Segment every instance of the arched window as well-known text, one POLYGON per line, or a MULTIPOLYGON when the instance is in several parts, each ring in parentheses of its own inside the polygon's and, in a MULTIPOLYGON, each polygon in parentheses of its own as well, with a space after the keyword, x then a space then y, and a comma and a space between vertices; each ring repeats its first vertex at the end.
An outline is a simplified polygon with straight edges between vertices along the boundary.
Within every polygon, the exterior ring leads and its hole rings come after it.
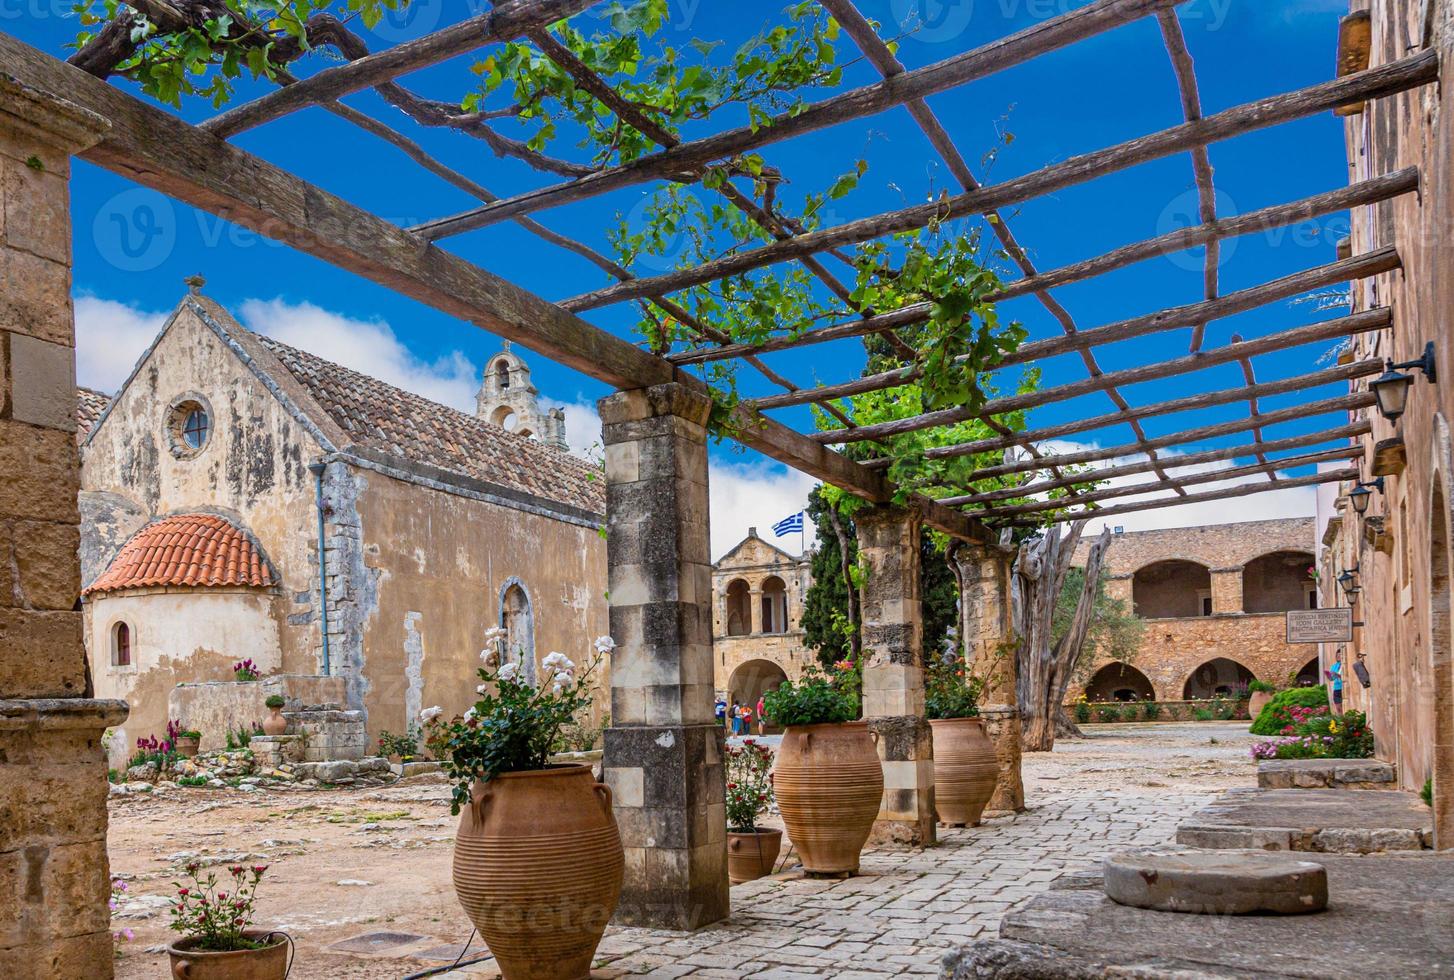
POLYGON ((1174 559, 1157 562, 1144 566, 1135 573, 1133 580, 1133 595, 1134 613, 1144 618, 1185 618, 1212 615, 1209 568, 1194 562, 1174 559))
POLYGON ((785 583, 778 576, 770 576, 763 581, 761 592, 762 633, 787 633, 787 595, 785 583))
POLYGON ((1308 572, 1315 562, 1311 553, 1299 551, 1278 551, 1257 558, 1245 565, 1243 571, 1243 596, 1244 610, 1249 613, 1268 613, 1310 608, 1316 608, 1316 584, 1308 572))
POLYGON ((726 592, 726 614, 725 618, 726 636, 739 636, 748 635, 751 631, 751 617, 749 587, 744 579, 734 579, 728 585, 726 592))
POLYGON ((520 583, 509 584, 502 597, 501 625, 506 631, 504 661, 521 663, 525 679, 533 684, 535 680, 535 650, 533 612, 528 595, 520 583))
POLYGON ((117 622, 111 629, 111 665, 116 666, 131 666, 132 630, 126 622, 117 622))
POLYGON ((495 371, 499 389, 508 389, 510 385, 509 367, 507 362, 502 359, 496 362, 495 371))
POLYGON ((1204 663, 1193 671, 1185 683, 1183 694, 1184 699, 1205 699, 1218 696, 1235 697, 1245 696, 1250 682, 1256 678, 1249 669, 1234 660, 1218 657, 1204 663))
POLYGON ((1154 700, 1154 687, 1143 672, 1126 663, 1113 662, 1098 669, 1086 685, 1086 700, 1097 702, 1115 701, 1154 700))

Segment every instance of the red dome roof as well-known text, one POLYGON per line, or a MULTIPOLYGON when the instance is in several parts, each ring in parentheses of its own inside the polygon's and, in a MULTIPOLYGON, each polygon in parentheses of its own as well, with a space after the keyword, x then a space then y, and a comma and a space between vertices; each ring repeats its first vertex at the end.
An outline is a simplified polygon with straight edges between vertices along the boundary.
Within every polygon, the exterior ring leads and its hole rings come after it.
POLYGON ((144 527, 127 542, 104 573, 85 590, 86 594, 132 588, 170 586, 218 587, 233 586, 269 587, 276 580, 267 562, 244 532, 224 518, 205 514, 186 514, 163 518, 144 527))

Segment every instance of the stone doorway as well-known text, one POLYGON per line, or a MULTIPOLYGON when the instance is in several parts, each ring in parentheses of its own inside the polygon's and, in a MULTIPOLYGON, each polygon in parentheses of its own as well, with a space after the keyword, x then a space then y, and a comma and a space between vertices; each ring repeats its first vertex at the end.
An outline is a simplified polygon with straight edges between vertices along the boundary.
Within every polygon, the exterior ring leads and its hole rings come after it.
POLYGON ((1454 850, 1454 653, 1451 649, 1451 604, 1454 600, 1451 589, 1448 501, 1440 478, 1436 477, 1430 498, 1430 643, 1434 692, 1432 700, 1434 738, 1432 767, 1435 846, 1441 850, 1454 850))

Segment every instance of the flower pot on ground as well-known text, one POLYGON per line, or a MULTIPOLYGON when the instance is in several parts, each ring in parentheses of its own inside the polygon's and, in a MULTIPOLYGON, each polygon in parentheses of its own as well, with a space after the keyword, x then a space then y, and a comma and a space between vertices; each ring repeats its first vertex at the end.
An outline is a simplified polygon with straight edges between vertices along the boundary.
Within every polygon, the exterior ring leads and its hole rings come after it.
POLYGON ((518 661, 503 663, 503 630, 491 630, 482 657, 480 700, 462 716, 443 724, 431 713, 432 739, 447 749, 446 767, 453 785, 453 811, 461 815, 452 864, 456 895, 493 954, 505 980, 584 980, 589 974, 596 949, 619 900, 624 876, 624 854, 612 809, 610 789, 595 780, 589 765, 548 765, 548 758, 564 727, 591 704, 587 679, 614 644, 607 636, 596 641, 597 657, 577 680, 572 661, 556 652, 542 660, 538 689, 523 679, 518 661))
POLYGON ((278 736, 286 734, 288 722, 281 713, 287 701, 280 695, 273 694, 266 698, 265 705, 269 710, 269 714, 261 724, 263 733, 269 736, 278 736))
POLYGON ((214 952, 198 949, 196 940, 182 939, 167 948, 171 970, 170 975, 188 980, 284 980, 288 973, 290 954, 288 937, 281 933, 250 929, 244 933, 245 937, 259 944, 258 948, 225 952, 214 952))
POLYGON ((727 823, 729 881, 734 884, 750 881, 771 873, 781 850, 782 830, 758 827, 758 820, 767 810, 773 798, 771 775, 774 753, 764 744, 749 736, 741 745, 728 747, 725 806, 727 823))
POLYGON ((940 822, 952 826, 977 826, 987 803, 993 795, 999 772, 996 753, 979 716, 979 701, 983 685, 979 679, 968 676, 965 663, 954 650, 930 662, 926 674, 926 713, 932 729, 936 813, 940 822))
POLYGON ((1255 679, 1248 684, 1249 697, 1248 704, 1249 718, 1255 722, 1264 707, 1269 703, 1277 692, 1276 686, 1270 683, 1255 679))
POLYGON ((291 965, 290 940, 284 933, 252 928, 257 888, 267 868, 263 866, 232 866, 227 869, 228 878, 222 878, 214 871, 203 872, 198 861, 185 866, 189 881, 179 886, 171 908, 171 929, 184 937, 167 948, 172 976, 192 980, 284 980, 291 965))
POLYGON ((789 838, 798 851, 805 871, 816 874, 856 873, 862 852, 882 803, 884 779, 873 736, 864 721, 853 721, 859 714, 857 672, 852 664, 840 664, 832 680, 810 670, 798 684, 787 683, 765 696, 765 710, 775 724, 786 726, 773 775, 774 791, 789 838))
POLYGON ((184 758, 193 758, 198 754, 200 747, 200 732, 194 731, 182 731, 177 734, 174 747, 177 754, 184 758))

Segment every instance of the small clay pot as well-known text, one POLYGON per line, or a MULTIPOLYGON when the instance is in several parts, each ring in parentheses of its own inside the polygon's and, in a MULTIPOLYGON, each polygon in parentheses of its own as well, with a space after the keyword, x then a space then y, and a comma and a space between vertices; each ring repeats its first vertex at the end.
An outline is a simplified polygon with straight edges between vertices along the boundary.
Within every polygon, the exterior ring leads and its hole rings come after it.
POLYGON ((978 717, 957 719, 932 719, 936 814, 940 822, 953 826, 979 826, 984 808, 994 794, 999 772, 995 748, 985 731, 982 720, 978 717))
POLYGON ((281 708, 270 708, 270 715, 261 723, 264 734, 270 736, 278 736, 286 734, 288 724, 287 719, 283 717, 281 708))
POLYGON ((754 880, 771 873, 780 853, 783 833, 780 829, 763 829, 752 831, 727 831, 729 880, 733 884, 754 880))
POLYGON ((884 778, 875 743, 876 737, 863 721, 786 727, 774 769, 774 791, 788 836, 797 849, 806 872, 821 874, 857 873, 861 852, 870 834, 882 803, 884 778))
POLYGON ((190 759, 194 757, 198 754, 200 746, 200 738, 192 737, 178 736, 175 742, 175 750, 181 757, 190 759))
POLYGON ((289 941, 285 934, 261 930, 248 930, 243 935, 249 939, 272 944, 259 949, 224 952, 196 951, 190 948, 196 941, 192 939, 181 939, 167 949, 170 962, 170 976, 177 980, 284 980, 290 968, 289 941))

